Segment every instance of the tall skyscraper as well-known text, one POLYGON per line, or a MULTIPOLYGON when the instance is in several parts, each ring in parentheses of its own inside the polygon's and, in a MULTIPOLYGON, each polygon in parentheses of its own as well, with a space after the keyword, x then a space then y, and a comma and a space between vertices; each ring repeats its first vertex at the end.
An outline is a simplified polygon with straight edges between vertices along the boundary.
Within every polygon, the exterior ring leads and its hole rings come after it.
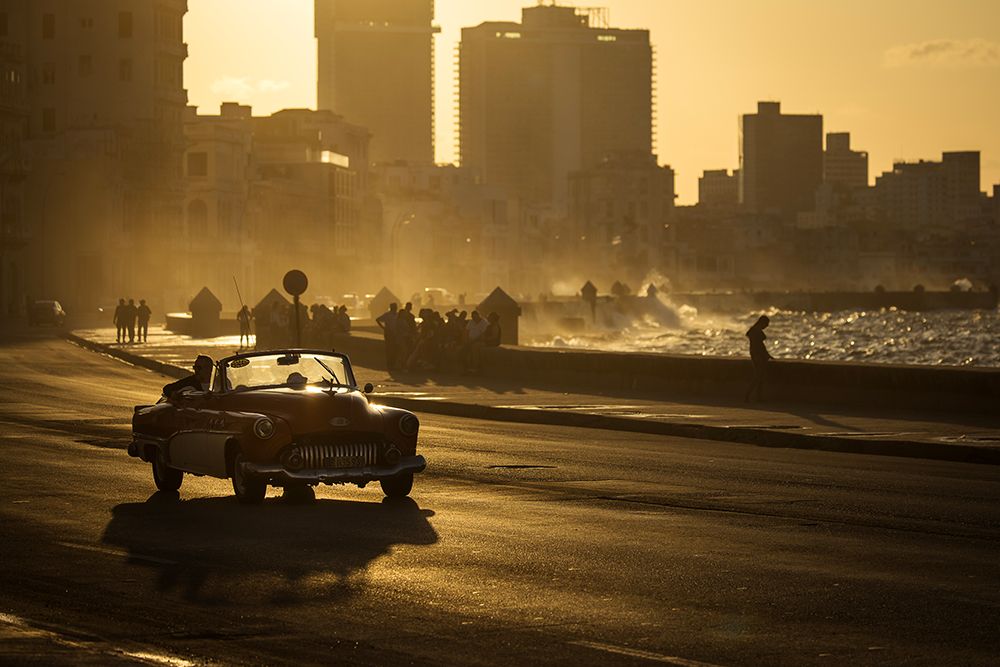
POLYGON ((796 213, 814 210, 816 189, 823 183, 823 119, 821 115, 799 115, 781 114, 780 102, 758 102, 758 113, 743 115, 741 125, 741 138, 740 201, 749 211, 757 213, 778 213, 787 218, 794 218, 796 213))
POLYGON ((565 205, 568 199, 568 174, 593 167, 612 152, 652 153, 653 117, 653 54, 648 31, 608 28, 606 11, 556 6, 538 6, 523 9, 521 23, 491 22, 463 30, 460 51, 460 157, 462 166, 476 169, 487 183, 505 186, 515 195, 534 201, 565 205))
POLYGON ((877 177, 874 191, 877 203, 889 225, 905 228, 936 227, 952 228, 962 223, 977 219, 982 213, 980 185, 980 153, 976 151, 944 153, 941 161, 898 162, 893 165, 893 170, 877 177))
POLYGON ((371 158, 378 163, 402 159, 414 162, 434 162, 434 34, 440 31, 434 24, 434 0, 315 0, 315 34, 318 41, 318 109, 335 111, 351 122, 366 126, 372 131, 371 158))
POLYGON ((843 132, 839 133, 827 133, 826 148, 824 155, 824 183, 841 186, 851 189, 864 188, 868 186, 868 156, 867 152, 852 150, 850 133, 843 132))

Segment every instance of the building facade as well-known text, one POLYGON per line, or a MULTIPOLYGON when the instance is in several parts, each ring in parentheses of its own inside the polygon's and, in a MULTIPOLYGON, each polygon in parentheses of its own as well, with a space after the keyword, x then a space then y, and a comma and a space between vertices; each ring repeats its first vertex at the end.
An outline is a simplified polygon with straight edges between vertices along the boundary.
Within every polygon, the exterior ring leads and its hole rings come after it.
POLYGON ((460 159, 462 166, 476 170, 487 184, 508 188, 513 195, 525 201, 551 203, 562 209, 569 203, 568 174, 597 166, 610 152, 625 151, 651 155, 653 143, 653 54, 648 31, 615 29, 606 26, 606 14, 599 11, 547 5, 523 9, 521 23, 491 22, 463 29, 460 50, 460 159))
POLYGON ((576 226, 564 243, 565 256, 578 262, 572 268, 582 270, 590 266, 590 274, 599 279, 626 279, 634 283, 644 279, 648 272, 662 270, 666 230, 671 224, 675 200, 675 174, 669 166, 659 166, 655 156, 638 153, 613 153, 594 168, 574 173, 571 178, 572 204, 570 218, 576 226))
POLYGON ((185 126, 187 149, 184 162, 185 188, 185 220, 182 237, 186 251, 171 279, 176 308, 181 306, 202 287, 207 286, 232 310, 238 305, 232 279, 237 278, 244 298, 254 302, 280 282, 285 272, 292 268, 304 270, 310 278, 310 296, 336 296, 355 288, 379 257, 377 225, 371 223, 368 163, 369 130, 349 123, 333 112, 293 109, 255 118, 250 107, 223 103, 219 115, 198 115, 190 108, 185 126))
POLYGON ((779 102, 758 102, 758 113, 744 115, 741 120, 740 163, 740 202, 746 210, 752 213, 776 213, 787 219, 794 219, 797 213, 812 210, 816 190, 823 181, 823 119, 821 115, 800 115, 782 114, 779 102))
POLYGON ((897 162, 892 170, 877 177, 874 191, 878 208, 886 224, 902 228, 954 227, 978 219, 982 210, 980 186, 980 152, 945 152, 941 161, 897 162))
POLYGON ((28 4, 26 0, 8 0, 0 4, 0 319, 16 316, 22 312, 26 295, 24 280, 24 249, 27 242, 24 211, 25 183, 29 167, 26 139, 30 112, 27 101, 27 79, 26 56, 28 21, 28 4))
POLYGON ((868 156, 867 152, 852 150, 850 133, 843 132, 839 133, 827 133, 826 138, 826 148, 823 154, 823 183, 848 189, 858 189, 868 187, 868 156))
POLYGON ((434 0, 315 0, 315 35, 318 41, 318 109, 333 111, 368 127, 372 133, 371 158, 377 162, 399 160, 434 162, 434 36, 440 29, 434 26, 434 0))
POLYGON ((719 170, 705 170, 699 180, 699 195, 698 204, 704 206, 714 206, 735 207, 739 201, 739 170, 735 170, 731 173, 725 169, 719 170))
POLYGON ((157 304, 163 301, 161 276, 169 274, 174 255, 175 232, 182 219, 183 189, 181 162, 184 151, 183 116, 187 98, 181 75, 188 49, 183 41, 183 17, 187 10, 187 0, 138 0, 130 2, 31 0, 26 16, 27 50, 28 143, 32 168, 26 187, 26 217, 31 238, 27 293, 34 298, 55 298, 67 304, 71 312, 88 312, 112 304, 121 296, 144 297, 157 304))

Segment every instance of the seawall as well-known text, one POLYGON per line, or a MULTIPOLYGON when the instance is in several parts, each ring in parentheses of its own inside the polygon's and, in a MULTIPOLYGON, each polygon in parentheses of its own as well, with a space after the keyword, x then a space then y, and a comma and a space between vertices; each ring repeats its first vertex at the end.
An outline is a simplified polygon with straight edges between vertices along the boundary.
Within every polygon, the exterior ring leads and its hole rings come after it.
MULTIPOLYGON (((683 397, 725 401, 741 400, 753 375, 749 359, 517 347, 504 347, 483 351, 483 375, 532 387, 613 393, 625 391, 679 398, 683 397)), ((941 367, 786 360, 771 363, 766 391, 769 399, 779 403, 807 406, 823 405, 993 414, 1000 412, 1000 369, 941 367)), ((333 337, 334 346, 361 364, 378 368, 385 368, 384 341, 377 334, 358 333, 333 337)))

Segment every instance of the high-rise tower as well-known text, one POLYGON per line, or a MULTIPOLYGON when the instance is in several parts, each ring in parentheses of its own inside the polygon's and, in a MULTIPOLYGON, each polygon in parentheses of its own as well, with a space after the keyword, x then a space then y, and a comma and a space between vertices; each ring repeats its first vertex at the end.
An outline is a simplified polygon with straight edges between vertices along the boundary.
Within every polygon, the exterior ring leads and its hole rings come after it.
POLYGON ((460 153, 462 166, 477 169, 486 182, 508 187, 513 194, 536 201, 563 204, 568 200, 568 174, 597 166, 608 154, 624 152, 652 154, 653 112, 653 54, 648 31, 609 28, 606 11, 547 5, 524 8, 521 23, 491 22, 463 30, 460 51, 460 153))
POLYGON ((434 34, 440 30, 434 24, 434 0, 315 0, 315 34, 318 41, 318 109, 335 111, 352 122, 366 126, 372 131, 371 156, 376 163, 402 159, 414 162, 432 162, 434 158, 434 34))

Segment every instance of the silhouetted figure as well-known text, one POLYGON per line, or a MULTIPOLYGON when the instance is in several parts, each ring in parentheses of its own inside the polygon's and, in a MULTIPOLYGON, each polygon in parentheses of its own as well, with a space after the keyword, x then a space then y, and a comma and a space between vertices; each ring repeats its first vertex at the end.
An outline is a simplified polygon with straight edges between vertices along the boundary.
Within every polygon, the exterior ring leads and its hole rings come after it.
POLYGON ((199 355, 196 359, 193 366, 194 374, 163 387, 163 394, 166 398, 171 399, 175 397, 179 392, 185 389, 190 389, 201 392, 208 392, 210 389, 211 378, 214 365, 214 361, 209 357, 205 355, 199 355))
POLYGON ((396 359, 402 363, 406 362, 410 358, 416 343, 417 330, 416 319, 412 311, 413 306, 412 302, 407 302, 402 310, 399 311, 397 317, 397 326, 396 359))
POLYGON ((126 335, 126 303, 124 298, 121 298, 115 310, 113 321, 116 326, 116 341, 119 343, 123 343, 126 335))
POLYGON ((138 337, 140 342, 147 342, 148 338, 148 328, 151 315, 151 310, 144 299, 140 299, 140 304, 137 310, 138 328, 138 337))
POLYGON ((475 372, 479 370, 481 366, 481 352, 485 344, 484 336, 489 326, 489 322, 480 316, 479 312, 474 310, 471 315, 471 319, 466 326, 466 341, 464 346, 466 367, 469 371, 475 372))
POLYGON ((746 394, 745 401, 750 402, 756 392, 756 400, 763 400, 763 390, 766 378, 768 362, 773 358, 768 352, 764 343, 766 336, 764 332, 770 321, 766 315, 762 315, 746 333, 749 343, 750 358, 753 364, 753 380, 746 394))
POLYGON ((337 326, 340 332, 345 333, 350 333, 351 329, 351 320, 347 310, 347 305, 341 305, 337 312, 336 317, 337 326))
POLYGON ((246 341, 245 347, 250 347, 251 327, 251 320, 253 319, 253 315, 248 307, 244 304, 236 316, 239 323, 240 333, 240 349, 244 348, 244 337, 246 341))
POLYGON ((389 304, 389 310, 381 315, 375 320, 378 325, 383 331, 386 354, 386 361, 388 370, 394 370, 395 364, 397 337, 398 313, 398 304, 394 302, 389 304))
POLYGON ((500 318, 497 312, 491 312, 487 318, 488 325, 483 335, 483 342, 485 347, 500 347, 502 338, 502 330, 500 324, 500 318))
POLYGON ((135 332, 138 315, 138 309, 135 304, 134 299, 129 299, 125 311, 124 310, 129 341, 130 344, 135 342, 135 332))

